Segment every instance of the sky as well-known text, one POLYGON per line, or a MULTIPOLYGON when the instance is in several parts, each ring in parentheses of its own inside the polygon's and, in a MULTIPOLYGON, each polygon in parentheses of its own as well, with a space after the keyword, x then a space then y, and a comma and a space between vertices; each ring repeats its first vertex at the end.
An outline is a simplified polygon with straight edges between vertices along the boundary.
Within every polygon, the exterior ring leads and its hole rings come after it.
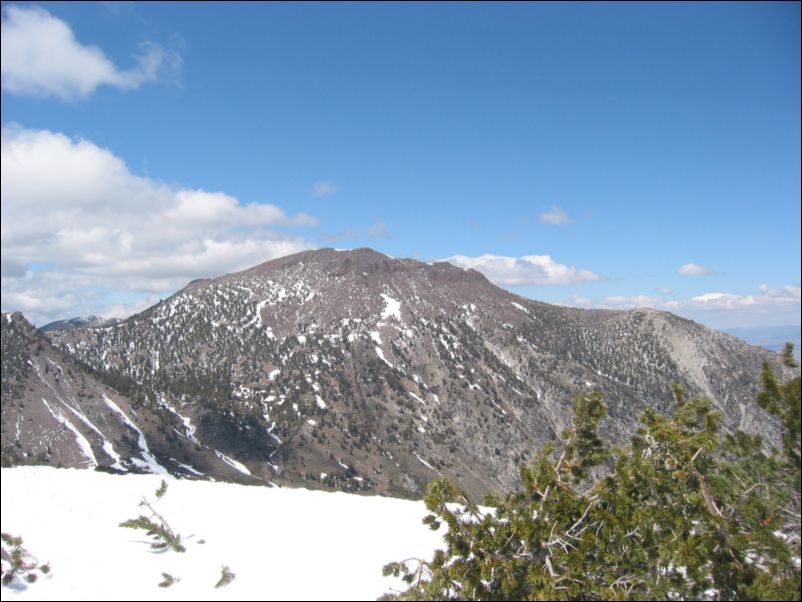
POLYGON ((305 249, 370 247, 392 256, 442 261, 480 270, 493 282, 525 297, 563 305, 620 309, 654 306, 717 328, 800 324, 800 3, 147 3, 7 3, 2 7, 2 310, 21 311, 36 324, 85 314, 124 317, 170 295, 196 277, 213 277, 305 249))

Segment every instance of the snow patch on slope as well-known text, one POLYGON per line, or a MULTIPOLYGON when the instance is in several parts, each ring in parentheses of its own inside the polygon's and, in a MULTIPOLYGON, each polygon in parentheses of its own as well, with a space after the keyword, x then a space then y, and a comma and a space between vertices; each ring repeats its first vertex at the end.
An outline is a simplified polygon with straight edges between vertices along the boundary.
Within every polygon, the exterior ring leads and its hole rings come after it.
POLYGON ((255 309, 256 313, 257 327, 262 327, 263 323, 261 315, 261 311, 268 302, 268 300, 264 300, 258 303, 257 302, 255 309))
POLYGON ((86 438, 64 415, 61 411, 51 406, 46 399, 42 398, 43 403, 54 418, 73 433, 77 444, 88 461, 90 467, 95 468, 98 464, 89 442, 86 438))
POLYGON ((378 357, 389 366, 389 367, 394 368, 394 366, 389 360, 388 361, 384 355, 383 351, 380 347, 376 346, 375 348, 375 352, 378 357))
POLYGON ((435 468, 421 457, 417 452, 413 452, 413 453, 418 460, 427 467, 431 470, 437 472, 435 468))
POLYGON ((160 465, 150 451, 145 437, 141 430, 136 426, 117 404, 113 401, 103 392, 102 397, 107 406, 113 411, 118 414, 125 424, 135 431, 138 435, 138 442, 144 461, 132 457, 131 461, 138 466, 146 469, 155 474, 165 475, 169 473, 164 467, 160 465))
POLYGON ((248 468, 241 463, 223 454, 217 450, 215 450, 215 454, 224 462, 236 470, 240 472, 245 475, 252 476, 248 468))
POLYGON ((395 317, 400 322, 402 321, 400 307, 401 309, 401 302, 395 299, 386 294, 380 294, 385 303, 385 306, 381 315, 381 319, 385 320, 391 317, 395 317))
POLYGON ((511 302, 511 306, 512 305, 518 309, 528 314, 530 313, 528 309, 521 305, 515 302, 511 302))

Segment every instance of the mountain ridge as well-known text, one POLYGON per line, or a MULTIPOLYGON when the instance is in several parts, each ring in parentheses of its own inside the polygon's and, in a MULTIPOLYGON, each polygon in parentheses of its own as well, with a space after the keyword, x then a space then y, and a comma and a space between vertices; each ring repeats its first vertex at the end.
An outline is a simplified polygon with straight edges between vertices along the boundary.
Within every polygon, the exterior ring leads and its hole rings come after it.
POLYGON ((430 264, 411 259, 393 259, 369 249, 342 251, 322 248, 272 260, 242 271, 193 282, 162 302, 115 325, 48 333, 54 344, 110 382, 130 382, 145 398, 144 406, 167 408, 164 420, 175 431, 245 466, 254 478, 288 484, 418 497, 432 477, 449 476, 478 498, 489 489, 511 490, 517 481, 517 465, 568 427, 574 395, 601 388, 610 409, 601 432, 614 441, 624 441, 635 430, 640 412, 648 406, 666 412, 672 403, 671 384, 681 382, 690 392, 709 396, 724 414, 726 426, 770 435, 774 422, 752 403, 760 367, 765 360, 779 369, 776 355, 669 313, 645 309, 622 311, 564 308, 520 297, 491 284, 482 274, 440 262, 430 264), (196 426, 191 434, 185 428, 186 420, 196 426))
POLYGON ((24 464, 47 464, 60 467, 96 468, 113 472, 147 472, 192 475, 172 456, 187 457, 191 454, 196 464, 207 470, 222 471, 228 480, 237 480, 238 475, 211 453, 198 450, 180 442, 170 445, 158 427, 163 409, 149 408, 130 396, 124 395, 100 380, 83 366, 54 347, 43 333, 27 321, 20 312, 2 314, 0 325, 2 333, 2 465, 6 466, 24 464))

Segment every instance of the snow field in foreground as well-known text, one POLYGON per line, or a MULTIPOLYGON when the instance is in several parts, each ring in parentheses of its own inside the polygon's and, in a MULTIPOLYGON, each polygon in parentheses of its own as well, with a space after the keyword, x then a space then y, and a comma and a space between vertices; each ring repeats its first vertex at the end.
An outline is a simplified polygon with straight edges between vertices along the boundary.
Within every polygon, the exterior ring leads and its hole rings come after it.
POLYGON ((2 531, 23 538, 23 546, 41 562, 49 562, 52 572, 31 585, 16 582, 14 587, 2 587, 2 600, 175 600, 198 599, 225 600, 372 600, 402 583, 381 576, 382 565, 411 557, 429 558, 442 541, 442 530, 435 533, 420 523, 426 512, 422 502, 295 489, 248 486, 165 477, 169 491, 154 507, 183 539, 186 553, 151 551, 145 531, 119 528, 119 522, 150 512, 138 506, 142 496, 153 502, 162 475, 113 475, 87 470, 40 467, 2 468, 2 531), (224 564, 237 576, 227 587, 215 589, 224 564), (157 587, 164 571, 182 580, 167 589, 157 587))

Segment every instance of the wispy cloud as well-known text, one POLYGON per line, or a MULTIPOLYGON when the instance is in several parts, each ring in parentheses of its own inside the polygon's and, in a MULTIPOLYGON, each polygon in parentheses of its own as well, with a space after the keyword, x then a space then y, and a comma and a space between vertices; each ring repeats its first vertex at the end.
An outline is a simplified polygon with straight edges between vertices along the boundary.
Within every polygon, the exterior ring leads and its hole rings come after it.
POLYGON ((106 313, 104 291, 134 291, 152 294, 175 290, 193 278, 212 276, 240 269, 314 246, 300 236, 281 233, 279 227, 317 225, 317 220, 304 213, 290 215, 274 204, 243 202, 223 192, 175 187, 133 174, 119 157, 87 140, 73 139, 59 133, 15 127, 2 128, 1 218, 2 242, 2 308, 30 313, 36 322, 69 314, 106 313))
POLYGON ((371 237, 378 238, 390 238, 390 232, 384 220, 378 217, 367 229, 367 235, 371 237))
POLYGON ((669 295, 673 293, 674 289, 667 287, 659 287, 654 290, 657 292, 664 295, 669 295))
POLYGON ((662 299, 658 297, 647 295, 635 295, 631 296, 615 295, 606 297, 600 302, 594 302, 586 303, 585 306, 598 307, 609 309, 628 309, 644 307, 659 308, 663 303, 662 299))
POLYGON ((323 197, 331 195, 339 191, 340 189, 339 185, 333 181, 319 180, 312 186, 312 196, 317 197, 323 197))
POLYGON ((336 233, 323 233, 320 237, 322 242, 329 244, 346 240, 350 240, 370 238, 383 239, 387 239, 392 237, 389 229, 383 218, 378 218, 366 228, 348 228, 336 233))
POLYGON ((496 284, 513 286, 526 285, 549 285, 568 284, 602 280, 601 276, 589 270, 582 269, 558 263, 548 255, 534 255, 518 257, 511 257, 486 254, 478 257, 472 257, 457 255, 450 257, 445 260, 459 267, 475 269, 483 274, 490 280, 496 284))
POLYGON ((54 96, 64 100, 73 100, 87 97, 103 84, 125 90, 134 89, 145 83, 168 77, 176 77, 182 62, 180 55, 151 41, 142 42, 134 67, 128 70, 121 70, 97 47, 83 44, 77 40, 68 24, 38 6, 23 7, 13 5, 2 8, 2 51, 1 68, 3 89, 14 94, 44 97, 54 96))
MULTIPOLYGON (((573 297, 568 303, 576 307, 614 309, 630 309, 645 307, 677 313, 701 319, 710 314, 742 316, 748 321, 750 316, 776 314, 785 323, 798 323, 801 300, 800 285, 788 285, 780 287, 771 287, 760 283, 755 294, 746 294, 723 292, 710 292, 682 299, 665 300, 659 297, 646 295, 620 296, 608 296, 600 300, 593 300, 586 297, 573 297)), ((729 321, 725 318, 718 318, 722 326, 738 325, 738 320, 732 317, 729 321)))
POLYGON ((702 276, 715 275, 716 273, 713 269, 697 263, 690 262, 684 264, 677 269, 677 274, 688 276, 702 276))
POLYGON ((565 225, 573 221, 565 211, 558 206, 554 205, 550 210, 539 215, 539 220, 541 223, 555 225, 565 225))

